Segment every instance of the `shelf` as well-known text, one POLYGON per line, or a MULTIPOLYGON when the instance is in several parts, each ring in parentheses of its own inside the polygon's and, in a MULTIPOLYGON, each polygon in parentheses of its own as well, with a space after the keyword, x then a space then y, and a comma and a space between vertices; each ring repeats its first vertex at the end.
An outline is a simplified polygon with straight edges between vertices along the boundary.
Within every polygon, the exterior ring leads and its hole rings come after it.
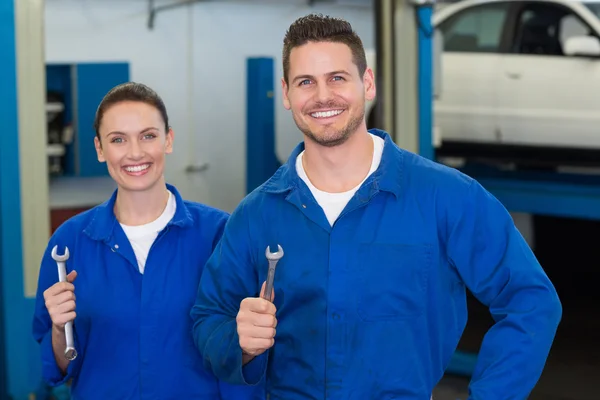
POLYGON ((102 203, 108 199, 116 188, 116 183, 109 177, 91 177, 87 178, 77 177, 59 177, 51 179, 49 183, 50 189, 50 208, 54 210, 92 207, 102 203))
POLYGON ((49 102, 51 103, 46 103, 46 112, 51 113, 55 113, 62 112, 64 109, 64 104, 57 102, 49 102))
POLYGON ((47 156, 51 157, 52 156, 64 156, 66 152, 65 146, 61 144, 48 144, 46 148, 46 152, 47 156))

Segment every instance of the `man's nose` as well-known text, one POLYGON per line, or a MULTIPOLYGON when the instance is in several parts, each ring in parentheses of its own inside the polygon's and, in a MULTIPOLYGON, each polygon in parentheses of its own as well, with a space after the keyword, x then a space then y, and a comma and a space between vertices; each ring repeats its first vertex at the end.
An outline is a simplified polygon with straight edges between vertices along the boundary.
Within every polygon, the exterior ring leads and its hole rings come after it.
POLYGON ((326 103, 332 99, 333 95, 333 93, 331 89, 325 84, 319 84, 318 86, 317 84, 316 96, 316 100, 320 103, 326 103))

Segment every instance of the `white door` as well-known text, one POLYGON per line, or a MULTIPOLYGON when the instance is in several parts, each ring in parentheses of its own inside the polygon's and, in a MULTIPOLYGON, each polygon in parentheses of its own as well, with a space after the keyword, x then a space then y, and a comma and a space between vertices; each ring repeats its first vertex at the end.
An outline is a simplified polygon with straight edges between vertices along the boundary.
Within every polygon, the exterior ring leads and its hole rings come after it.
POLYGON ((530 2, 525 4, 515 15, 516 21, 510 53, 501 59, 503 75, 499 86, 498 113, 502 143, 521 145, 568 147, 600 147, 600 59, 564 56, 563 51, 566 39, 572 36, 590 35, 593 30, 568 7, 544 2, 530 2))
POLYGON ((498 78, 500 74, 500 49, 502 34, 508 11, 508 3, 497 3, 493 4, 477 5, 462 9, 436 26, 443 33, 444 49, 442 60, 442 85, 440 97, 434 104, 436 126, 440 128, 442 141, 496 142, 497 120, 496 111, 498 78))

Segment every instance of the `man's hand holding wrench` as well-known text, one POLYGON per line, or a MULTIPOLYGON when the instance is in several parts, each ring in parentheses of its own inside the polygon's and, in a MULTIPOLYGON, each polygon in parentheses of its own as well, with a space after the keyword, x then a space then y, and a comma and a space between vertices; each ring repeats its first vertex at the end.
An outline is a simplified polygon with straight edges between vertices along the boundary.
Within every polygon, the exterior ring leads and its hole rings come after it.
POLYGON ((56 360, 59 366, 64 372, 69 362, 78 356, 74 346, 72 321, 76 318, 75 307, 75 300, 74 287, 73 283, 77 275, 77 271, 72 271, 66 276, 66 270, 65 263, 69 256, 68 247, 63 255, 58 255, 56 245, 52 251, 52 257, 57 263, 58 275, 59 281, 44 292, 45 304, 53 324, 52 335, 52 342, 56 360))
POLYGON ((269 263, 267 279, 262 286, 259 298, 245 298, 241 303, 239 312, 236 319, 240 346, 242 350, 244 364, 261 354, 273 346, 277 323, 276 315, 276 308, 273 303, 274 299, 274 292, 273 285, 276 267, 278 260, 282 258, 284 253, 282 247, 278 245, 278 251, 273 254, 267 246, 266 253, 266 257, 269 263))

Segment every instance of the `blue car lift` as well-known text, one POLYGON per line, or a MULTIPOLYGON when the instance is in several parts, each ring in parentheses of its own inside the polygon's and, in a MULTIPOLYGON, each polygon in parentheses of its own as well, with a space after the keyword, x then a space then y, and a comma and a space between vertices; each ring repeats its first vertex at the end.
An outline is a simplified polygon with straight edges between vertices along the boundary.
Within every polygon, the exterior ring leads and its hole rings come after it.
POLYGON ((255 57, 247 59, 246 65, 247 75, 247 85, 246 102, 247 108, 246 117, 246 191, 249 193, 268 179, 281 165, 276 155, 275 130, 275 97, 274 93, 275 77, 274 59, 269 57, 255 57))
MULTIPOLYGON (((511 212, 517 212, 548 216, 594 220, 600 220, 600 176, 545 172, 507 171, 490 166, 470 164, 458 169, 475 179, 494 196, 511 212)), ((431 21, 432 7, 417 1, 418 35, 418 87, 419 153, 425 157, 435 160, 435 154, 432 143, 432 111, 433 101, 432 82, 434 82, 433 65, 433 40, 431 21)), ((453 356, 446 372, 452 374, 471 377, 477 361, 477 354, 458 350, 453 356)))
MULTIPOLYGON (((469 164, 458 169, 475 179, 502 203, 508 211, 548 216, 594 220, 600 220, 600 175, 585 175, 569 173, 546 172, 510 171, 484 165, 469 164)), ((419 153, 427 158, 436 159, 432 143, 432 106, 433 94, 431 85, 434 80, 432 72, 432 46, 431 7, 423 4, 417 7, 417 16, 419 20, 418 49, 419 142, 419 153)), ((454 375, 472 376, 477 360, 477 353, 456 351, 451 360, 446 372, 454 375)))
MULTIPOLYGON (((434 76, 434 37, 432 23, 433 1, 420 1, 415 1, 418 36, 417 34, 417 75, 418 88, 417 92, 418 110, 418 151, 421 156, 434 160, 435 156, 432 137, 433 127, 433 110, 434 92, 433 88, 434 76)), ((452 374, 466 376, 471 376, 474 370, 477 359, 477 353, 464 352, 459 350, 454 353, 446 372, 452 374)))
MULTIPOLYGON (((592 220, 600 220, 600 175, 584 175, 563 173, 543 172, 503 171, 494 167, 472 164, 459 169, 475 179, 504 205, 509 211, 556 217, 574 218, 592 220)), ((477 359, 477 354, 458 351, 454 355, 447 372, 458 375, 471 376, 474 370, 477 359)))

